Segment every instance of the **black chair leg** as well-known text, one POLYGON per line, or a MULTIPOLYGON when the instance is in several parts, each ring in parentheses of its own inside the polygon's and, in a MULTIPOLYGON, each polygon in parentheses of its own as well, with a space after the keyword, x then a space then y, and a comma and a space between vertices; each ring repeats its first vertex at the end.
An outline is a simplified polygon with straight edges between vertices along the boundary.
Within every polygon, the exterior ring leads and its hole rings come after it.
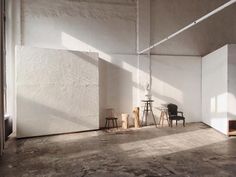
POLYGON ((176 121, 176 127, 177 125, 177 119, 176 121))
POLYGON ((171 129, 173 125, 173 120, 171 120, 170 123, 171 129))
POLYGON ((183 125, 185 128, 185 118, 183 121, 183 125))

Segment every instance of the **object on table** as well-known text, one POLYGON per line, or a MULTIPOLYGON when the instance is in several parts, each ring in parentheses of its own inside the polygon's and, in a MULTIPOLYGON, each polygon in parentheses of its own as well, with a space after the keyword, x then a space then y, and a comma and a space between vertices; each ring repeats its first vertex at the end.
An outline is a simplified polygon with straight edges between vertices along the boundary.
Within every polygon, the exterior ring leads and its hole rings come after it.
POLYGON ((142 119, 141 126, 143 126, 144 118, 145 120, 145 124, 147 127, 147 118, 149 113, 151 113, 151 115, 152 115, 155 126, 157 127, 156 121, 152 110, 152 102, 154 102, 154 100, 143 100, 141 101, 145 103, 143 113, 142 119))
POLYGON ((169 118, 171 128, 173 124, 173 120, 177 121, 176 122, 176 126, 177 126, 177 122, 181 120, 183 121, 183 126, 185 126, 185 117, 183 116, 183 112, 178 111, 178 106, 174 104, 169 104, 167 105, 169 118), (178 115, 179 114, 181 115, 178 115))
POLYGON ((134 127, 136 128, 140 128, 140 124, 139 111, 140 110, 139 107, 135 107, 133 110, 134 122, 134 127))

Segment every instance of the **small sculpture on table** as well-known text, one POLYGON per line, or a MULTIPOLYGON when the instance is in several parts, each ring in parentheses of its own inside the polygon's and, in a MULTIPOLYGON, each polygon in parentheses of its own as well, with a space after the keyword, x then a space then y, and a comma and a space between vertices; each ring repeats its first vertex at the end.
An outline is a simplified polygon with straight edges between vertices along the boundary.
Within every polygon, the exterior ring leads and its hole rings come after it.
POLYGON ((152 97, 150 84, 148 83, 147 82, 145 89, 145 100, 151 100, 152 97))

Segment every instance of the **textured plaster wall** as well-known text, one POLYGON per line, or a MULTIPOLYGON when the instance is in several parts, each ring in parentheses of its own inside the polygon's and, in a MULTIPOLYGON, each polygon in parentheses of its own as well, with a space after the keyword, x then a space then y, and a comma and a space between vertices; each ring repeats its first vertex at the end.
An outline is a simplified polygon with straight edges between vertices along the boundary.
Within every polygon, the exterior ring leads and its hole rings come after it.
POLYGON ((17 99, 16 103, 17 113, 17 137, 24 137, 73 132, 95 129, 99 129, 99 97, 98 74, 98 59, 97 54, 62 50, 36 48, 30 47, 17 47, 16 70, 16 91, 17 99))
POLYGON ((86 47, 93 51, 94 47, 102 52, 111 53, 119 53, 126 54, 124 53, 134 54, 136 46, 136 0, 85 0, 81 1, 61 0, 22 0, 22 40, 24 45, 53 48, 67 48, 63 39, 63 35, 69 35, 80 43, 80 48, 86 47))

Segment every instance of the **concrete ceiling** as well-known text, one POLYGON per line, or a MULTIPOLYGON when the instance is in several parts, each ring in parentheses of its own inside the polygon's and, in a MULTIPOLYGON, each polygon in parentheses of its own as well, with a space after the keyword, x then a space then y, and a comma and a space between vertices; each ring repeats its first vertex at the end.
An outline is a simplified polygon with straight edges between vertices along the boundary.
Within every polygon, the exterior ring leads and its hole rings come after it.
MULTIPOLYGON (((227 8, 211 17, 188 30, 168 41, 159 46, 152 49, 151 53, 154 54, 183 55, 192 55, 203 56, 209 53, 226 44, 232 43, 236 43, 236 3, 227 8)), ((213 10, 223 4, 227 2, 227 0, 151 0, 151 44, 157 42, 187 25, 197 19, 213 10)))

